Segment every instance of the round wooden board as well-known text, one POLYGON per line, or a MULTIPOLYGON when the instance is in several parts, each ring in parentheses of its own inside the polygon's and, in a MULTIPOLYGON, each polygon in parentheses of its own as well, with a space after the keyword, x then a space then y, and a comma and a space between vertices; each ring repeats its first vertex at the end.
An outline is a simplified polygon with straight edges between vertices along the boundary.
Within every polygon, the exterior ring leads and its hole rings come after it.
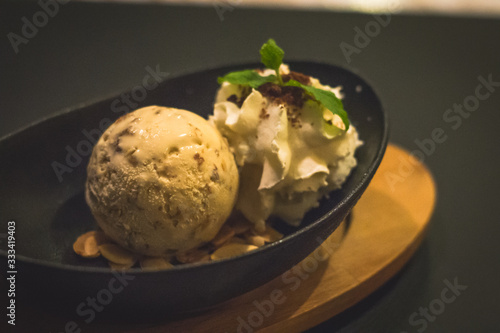
POLYGON ((350 221, 344 223, 313 253, 293 268, 265 285, 243 295, 191 316, 145 328, 132 330, 128 332, 246 332, 299 332, 312 327, 347 309, 369 295, 399 271, 415 252, 423 238, 434 207, 436 196, 436 187, 429 170, 410 156, 408 152, 393 145, 389 145, 381 165, 366 191, 353 210, 350 221))

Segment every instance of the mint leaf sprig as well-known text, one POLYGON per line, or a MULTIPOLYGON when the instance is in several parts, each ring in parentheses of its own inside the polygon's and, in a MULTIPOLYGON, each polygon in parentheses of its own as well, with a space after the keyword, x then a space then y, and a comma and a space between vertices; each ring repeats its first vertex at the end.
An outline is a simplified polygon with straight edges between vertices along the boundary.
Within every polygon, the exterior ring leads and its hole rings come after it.
POLYGON ((241 71, 230 72, 223 77, 218 77, 218 83, 221 84, 225 81, 235 84, 244 85, 248 85, 253 88, 256 89, 263 84, 269 82, 276 82, 277 80, 276 75, 262 76, 254 70, 245 70, 241 71))
POLYGON ((263 44, 260 50, 261 61, 266 67, 275 71, 278 81, 279 85, 283 86, 283 81, 279 72, 279 68, 283 62, 284 55, 284 51, 277 45, 273 39, 269 39, 267 43, 263 44))
POLYGON ((303 84, 295 80, 290 80, 284 83, 279 71, 280 66, 283 62, 284 52, 276 43, 273 39, 269 39, 260 49, 261 61, 266 67, 275 71, 275 75, 262 76, 257 71, 251 70, 247 70, 231 72, 222 77, 218 77, 218 83, 228 82, 234 84, 243 85, 247 85, 255 89, 268 82, 274 83, 283 86, 293 86, 302 88, 307 94, 335 115, 340 117, 347 132, 350 124, 347 113, 344 109, 342 101, 332 92, 303 84))

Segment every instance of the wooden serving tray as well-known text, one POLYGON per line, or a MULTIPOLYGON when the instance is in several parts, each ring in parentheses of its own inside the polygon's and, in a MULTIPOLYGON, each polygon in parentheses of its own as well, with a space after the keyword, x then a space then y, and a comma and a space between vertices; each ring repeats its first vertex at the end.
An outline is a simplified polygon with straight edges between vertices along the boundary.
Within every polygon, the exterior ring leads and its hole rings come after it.
POLYGON ((428 169, 410 156, 408 152, 393 145, 389 145, 381 165, 366 191, 353 210, 349 221, 345 221, 318 249, 296 266, 279 277, 259 288, 197 314, 177 320, 127 331, 130 332, 288 332, 299 332, 315 326, 352 306, 373 292, 398 272, 412 256, 422 241, 434 207, 436 196, 436 186, 428 169))

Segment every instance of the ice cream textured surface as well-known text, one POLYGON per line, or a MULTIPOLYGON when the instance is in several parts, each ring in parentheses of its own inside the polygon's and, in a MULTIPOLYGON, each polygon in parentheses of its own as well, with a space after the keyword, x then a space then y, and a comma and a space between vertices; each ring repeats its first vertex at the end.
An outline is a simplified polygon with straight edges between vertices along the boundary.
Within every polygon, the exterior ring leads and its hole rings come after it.
POLYGON ((150 105, 130 113, 120 118, 105 131, 95 146, 87 168, 86 199, 96 220, 107 236, 123 247, 141 254, 159 256, 196 247, 213 239, 231 212, 235 202, 239 183, 238 170, 225 138, 205 119, 189 111, 150 105))
MULTIPOLYGON (((248 86, 223 82, 217 93, 214 108, 214 113, 210 120, 228 140, 230 148, 240 169, 240 189, 236 207, 259 229, 264 229, 265 221, 271 216, 277 216, 292 225, 298 226, 306 212, 317 206, 320 199, 331 191, 340 188, 357 163, 354 155, 356 148, 362 144, 354 126, 350 125, 347 131, 340 117, 331 113, 322 105, 304 93, 302 88, 291 86, 282 86, 268 82, 253 90, 248 86)), ((303 74, 290 71, 287 65, 281 65, 280 73, 284 81, 292 79, 304 84, 333 92, 338 98, 342 98, 341 87, 333 88, 327 85, 322 85, 317 79, 303 74)), ((273 74, 273 70, 259 70, 262 76, 273 74)))

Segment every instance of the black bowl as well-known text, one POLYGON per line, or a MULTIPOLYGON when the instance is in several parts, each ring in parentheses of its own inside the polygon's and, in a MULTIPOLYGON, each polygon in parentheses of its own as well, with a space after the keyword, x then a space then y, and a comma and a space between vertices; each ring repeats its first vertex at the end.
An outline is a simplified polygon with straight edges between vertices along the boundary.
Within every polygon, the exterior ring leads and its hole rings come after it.
MULTIPOLYGON (((106 307, 116 309, 148 310, 159 307, 164 311, 187 311, 209 306, 242 294, 263 284, 283 273, 304 258, 334 231, 358 200, 373 176, 383 156, 388 140, 387 118, 377 97, 371 87, 357 75, 336 66, 307 62, 290 62, 291 69, 311 75, 332 86, 342 85, 345 96, 343 101, 352 123, 356 126, 364 143, 356 153, 358 164, 341 189, 332 193, 328 199, 322 200, 320 207, 309 212, 298 229, 288 229, 288 234, 281 240, 244 255, 230 259, 200 264, 181 265, 169 270, 150 272, 131 269, 120 279, 100 259, 84 260, 73 253, 72 244, 79 234, 95 228, 96 224, 84 200, 83 193, 87 164, 92 145, 105 127, 127 111, 151 104, 188 109, 206 117, 211 112, 217 84, 217 77, 234 70, 259 67, 258 63, 212 69, 169 79, 160 83, 155 89, 145 90, 147 95, 141 102, 134 101, 143 97, 138 88, 132 89, 131 106, 120 96, 66 110, 60 114, 41 121, 0 140, 0 154, 3 160, 0 172, 2 186, 0 192, 0 220, 16 222, 16 268, 25 288, 30 288, 31 296, 58 302, 75 311, 80 303, 101 293, 100 298, 111 295, 114 300, 106 307), (120 281, 127 285, 120 289, 120 281)), ((7 258, 5 241, 0 254, 7 258)))

